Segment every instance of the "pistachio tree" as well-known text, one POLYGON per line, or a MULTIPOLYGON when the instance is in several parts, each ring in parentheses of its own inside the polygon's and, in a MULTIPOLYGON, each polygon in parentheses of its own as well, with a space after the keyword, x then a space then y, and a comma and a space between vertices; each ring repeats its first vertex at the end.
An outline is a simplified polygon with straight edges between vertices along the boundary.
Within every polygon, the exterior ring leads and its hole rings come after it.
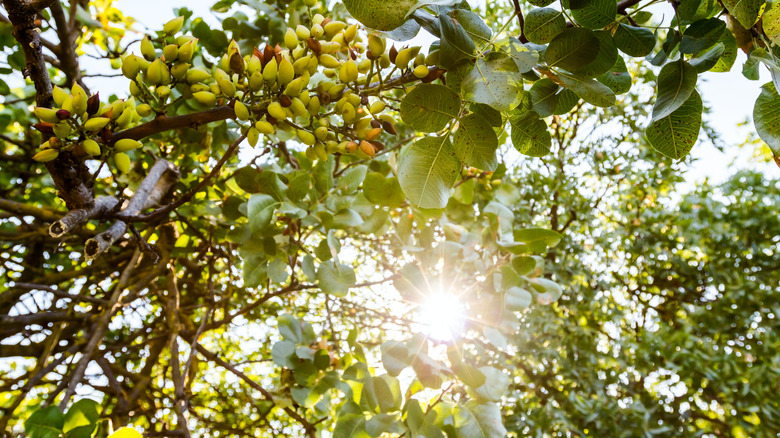
MULTIPOLYGON (((630 86, 654 75, 646 67, 633 77, 627 66, 641 56, 660 68, 653 114, 643 121, 650 149, 677 160, 686 156, 700 134, 702 105, 694 84, 699 73, 730 70, 738 47, 751 53, 745 72, 755 77, 759 63, 775 71, 770 5, 726 4, 674 3, 672 23, 643 10, 655 1, 508 4, 475 11, 466 2, 444 1, 219 1, 212 5, 222 28, 181 6, 159 29, 145 30, 109 1, 5 0, 0 18, 4 99, 1 109, 0 235, 3 283, 0 287, 1 433, 34 437, 167 436, 502 437, 508 433, 500 407, 513 381, 501 353, 533 309, 554 303, 571 284, 554 266, 562 261, 548 251, 562 239, 560 223, 538 224, 520 213, 519 181, 510 164, 518 152, 532 161, 549 153, 573 113, 633 104, 642 98, 630 86), (445 340, 433 335, 415 315, 434 297, 444 295, 460 304, 435 311, 460 314, 461 326, 445 340), (98 89, 97 76, 114 76, 122 92, 98 89), (424 29, 435 39, 423 47, 408 42, 424 29)), ((775 87, 768 83, 757 103, 756 131, 777 155, 775 87)))

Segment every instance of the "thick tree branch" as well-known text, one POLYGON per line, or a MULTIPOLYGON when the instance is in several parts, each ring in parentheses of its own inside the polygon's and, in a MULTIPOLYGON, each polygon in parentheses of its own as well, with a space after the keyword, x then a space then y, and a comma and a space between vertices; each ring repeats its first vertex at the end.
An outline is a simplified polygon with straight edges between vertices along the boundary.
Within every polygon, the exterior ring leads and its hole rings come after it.
POLYGON ((195 186, 177 200, 150 213, 143 215, 136 214, 141 210, 134 212, 126 209, 115 216, 123 222, 148 222, 164 216, 187 202, 213 179, 221 170, 223 166, 234 153, 242 141, 246 138, 246 133, 235 141, 228 149, 211 172, 195 186))
POLYGON ((53 223, 49 228, 49 234, 55 238, 60 238, 72 230, 81 226, 91 219, 101 217, 116 207, 118 203, 118 199, 112 196, 104 196, 96 199, 94 205, 90 208, 78 209, 72 210, 59 220, 53 223))
MULTIPOLYGON (((128 215, 135 215, 147 208, 157 205, 160 201, 169 191, 172 186, 178 181, 179 173, 175 166, 166 160, 158 159, 123 209, 128 215)), ((119 220, 106 230, 86 242, 84 250, 87 260, 92 260, 109 248, 113 243, 124 235, 127 229, 127 223, 119 220)))
POLYGON ((50 9, 56 25, 56 31, 60 41, 57 54, 61 64, 60 67, 66 76, 66 81, 65 86, 70 87, 75 83, 80 83, 80 69, 77 55, 76 55, 73 43, 74 39, 71 35, 72 31, 60 2, 56 1, 51 5, 50 9))
POLYGON ((27 204, 1 198, 0 199, 0 210, 6 211, 15 215, 30 216, 46 221, 57 221, 63 214, 57 211, 45 208, 40 208, 27 204))
POLYGON ((184 128, 191 128, 195 129, 201 126, 217 121, 225 120, 236 117, 233 108, 226 106, 222 106, 207 110, 190 114, 170 117, 163 115, 159 116, 153 120, 135 127, 115 133, 111 136, 110 145, 121 139, 127 138, 138 140, 166 131, 184 128))

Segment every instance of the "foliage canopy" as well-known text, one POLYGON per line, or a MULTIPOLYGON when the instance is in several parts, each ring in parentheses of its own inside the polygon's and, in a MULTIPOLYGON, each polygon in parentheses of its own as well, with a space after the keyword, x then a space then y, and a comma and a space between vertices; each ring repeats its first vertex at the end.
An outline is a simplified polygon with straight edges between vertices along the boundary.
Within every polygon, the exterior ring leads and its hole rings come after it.
POLYGON ((109 0, 5 0, 0 22, 3 102, 0 106, 0 272, 0 432, 8 436, 133 438, 141 430, 148 436, 471 437, 604 435, 609 436, 770 436, 780 430, 778 328, 780 185, 745 171, 717 188, 706 184, 678 197, 685 162, 703 127, 698 75, 732 70, 739 48, 749 55, 742 73, 754 80, 761 65, 772 73, 755 105, 754 126, 780 166, 777 5, 763 1, 539 0, 473 7, 464 1, 346 0, 342 2, 221 0, 211 5, 222 27, 182 6, 157 30, 145 32, 109 0), (92 88, 100 75, 116 75, 122 90, 92 88), (422 48, 409 43, 423 29, 434 38, 422 48))

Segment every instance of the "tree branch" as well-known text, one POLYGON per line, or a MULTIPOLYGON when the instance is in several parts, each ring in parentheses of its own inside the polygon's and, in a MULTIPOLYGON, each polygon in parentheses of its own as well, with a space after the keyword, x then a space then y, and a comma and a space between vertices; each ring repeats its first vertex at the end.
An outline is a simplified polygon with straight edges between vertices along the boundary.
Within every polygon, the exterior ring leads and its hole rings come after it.
POLYGON ((191 128, 196 129, 201 126, 217 121, 225 120, 231 118, 235 118, 235 113, 232 107, 226 106, 222 106, 191 114, 169 117, 162 114, 153 120, 129 129, 117 132, 112 135, 109 145, 121 139, 129 138, 136 140, 140 140, 158 133, 176 129, 187 128, 191 128))
POLYGON ((58 51, 54 53, 57 54, 61 64, 60 68, 66 74, 66 86, 71 88, 74 83, 80 83, 80 69, 78 59, 74 49, 73 40, 71 36, 72 30, 65 15, 65 13, 60 2, 56 1, 51 5, 50 9, 56 25, 56 31, 60 41, 58 51))

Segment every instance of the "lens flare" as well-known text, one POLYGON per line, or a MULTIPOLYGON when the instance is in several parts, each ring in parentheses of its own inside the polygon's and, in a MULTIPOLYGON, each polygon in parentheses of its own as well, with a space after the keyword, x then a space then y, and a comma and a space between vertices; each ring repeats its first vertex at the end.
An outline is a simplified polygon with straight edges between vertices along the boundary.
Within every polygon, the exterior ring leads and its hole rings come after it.
POLYGON ((449 341, 458 337, 464 329, 465 323, 465 310, 462 304, 455 295, 444 293, 437 293, 428 297, 422 305, 418 308, 417 313, 418 321, 423 325, 425 333, 431 338, 443 341, 449 341))

